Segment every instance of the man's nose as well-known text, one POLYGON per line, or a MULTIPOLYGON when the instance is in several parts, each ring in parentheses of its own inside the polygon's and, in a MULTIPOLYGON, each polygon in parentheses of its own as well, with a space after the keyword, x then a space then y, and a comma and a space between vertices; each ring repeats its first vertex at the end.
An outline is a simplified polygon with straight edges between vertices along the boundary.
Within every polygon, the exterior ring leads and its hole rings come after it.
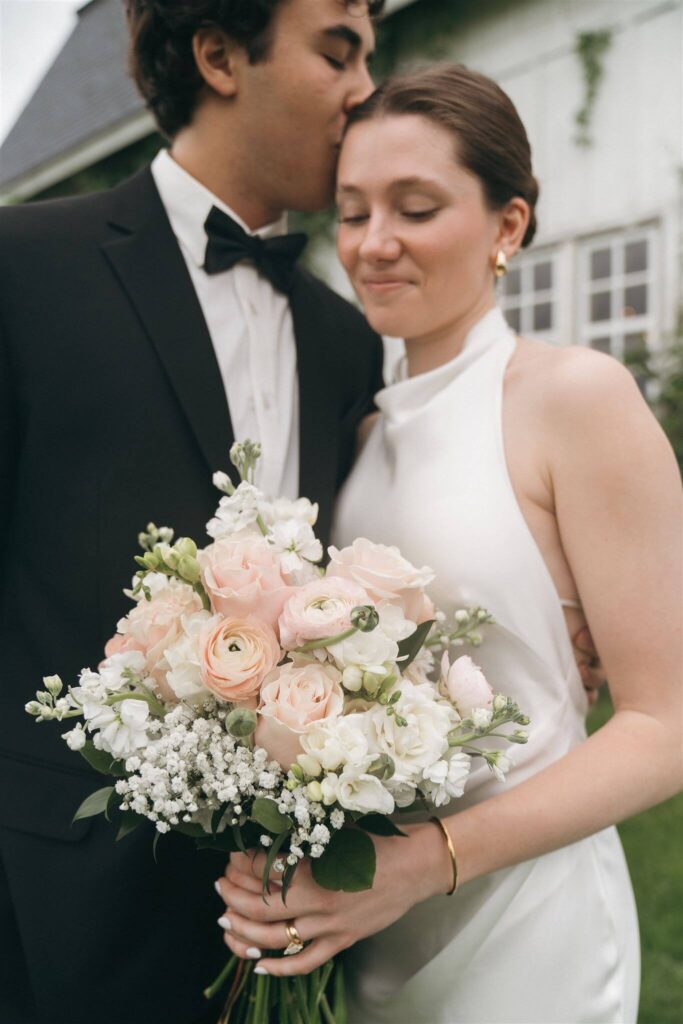
POLYGON ((360 104, 372 94, 375 90, 375 85, 367 65, 363 62, 360 63, 353 85, 348 94, 345 109, 348 112, 360 104))

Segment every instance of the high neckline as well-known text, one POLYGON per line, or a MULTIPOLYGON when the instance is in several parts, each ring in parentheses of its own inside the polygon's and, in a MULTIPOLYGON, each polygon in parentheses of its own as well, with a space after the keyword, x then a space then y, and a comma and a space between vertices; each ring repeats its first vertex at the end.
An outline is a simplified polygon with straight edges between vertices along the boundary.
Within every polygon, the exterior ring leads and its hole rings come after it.
MULTIPOLYGON (((498 342, 505 339, 514 345, 514 335, 504 318, 500 308, 495 306, 485 314, 470 330, 459 353, 449 361, 413 377, 401 376, 383 389, 375 396, 376 405, 386 417, 392 418, 425 405, 430 399, 439 393, 498 342)), ((405 374, 405 356, 398 372, 405 374)))

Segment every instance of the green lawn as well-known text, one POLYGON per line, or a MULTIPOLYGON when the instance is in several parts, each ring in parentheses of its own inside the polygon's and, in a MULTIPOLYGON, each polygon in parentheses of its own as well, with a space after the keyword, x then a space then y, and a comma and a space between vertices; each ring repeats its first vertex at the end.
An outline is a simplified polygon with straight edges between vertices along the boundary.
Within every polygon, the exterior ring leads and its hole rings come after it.
MULTIPOLYGON (((640 921, 642 957, 642 982, 639 1024, 679 1024, 683 1019, 683 793, 673 799, 621 825, 619 830, 626 854, 635 892, 640 921)), ((611 704, 605 695, 591 713, 588 726, 591 731, 599 727, 611 714, 611 704)))

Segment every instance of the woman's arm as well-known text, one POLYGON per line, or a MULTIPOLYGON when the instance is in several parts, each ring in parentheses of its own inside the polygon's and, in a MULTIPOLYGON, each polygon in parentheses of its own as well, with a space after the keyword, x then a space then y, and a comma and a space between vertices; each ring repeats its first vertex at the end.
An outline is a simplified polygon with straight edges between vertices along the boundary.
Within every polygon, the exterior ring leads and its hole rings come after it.
MULTIPOLYGON (((678 471, 669 446, 628 373, 613 360, 576 349, 557 362, 557 372, 546 377, 548 461, 563 546, 579 590, 587 618, 609 678, 615 714, 601 730, 560 760, 514 788, 445 819, 456 850, 461 883, 568 845, 673 795, 683 786, 681 674, 681 501, 678 471)), ((334 894, 317 888, 306 870, 298 873, 285 908, 278 897, 265 907, 247 857, 233 857, 221 889, 234 925, 225 941, 242 956, 247 945, 278 949, 285 944, 283 920, 293 917, 303 938, 316 940, 298 956, 263 962, 269 973, 281 975, 307 972, 344 947, 396 920, 410 905, 450 887, 450 865, 443 837, 433 824, 412 827, 409 839, 377 839, 378 872, 374 890, 357 894, 334 894)))

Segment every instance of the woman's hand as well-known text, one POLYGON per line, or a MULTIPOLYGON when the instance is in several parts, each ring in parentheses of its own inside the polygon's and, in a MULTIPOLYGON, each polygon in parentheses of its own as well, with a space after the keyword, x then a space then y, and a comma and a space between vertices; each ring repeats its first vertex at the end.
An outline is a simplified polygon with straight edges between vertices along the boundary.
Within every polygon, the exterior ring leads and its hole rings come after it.
POLYGON ((373 837, 377 858, 375 881, 372 889, 356 893, 334 892, 322 888, 313 881, 309 860, 300 863, 284 904, 281 897, 280 876, 271 871, 271 895, 262 896, 262 876, 265 854, 247 855, 239 853, 232 854, 224 876, 216 885, 226 904, 226 911, 219 921, 225 929, 225 941, 232 952, 243 958, 260 959, 263 950, 284 950, 290 941, 285 925, 292 924, 306 946, 302 952, 282 958, 261 959, 257 971, 277 976, 288 976, 308 973, 357 941, 390 925, 415 904, 437 893, 447 893, 451 883, 451 867, 447 847, 437 827, 429 823, 404 827, 407 837, 373 837))

